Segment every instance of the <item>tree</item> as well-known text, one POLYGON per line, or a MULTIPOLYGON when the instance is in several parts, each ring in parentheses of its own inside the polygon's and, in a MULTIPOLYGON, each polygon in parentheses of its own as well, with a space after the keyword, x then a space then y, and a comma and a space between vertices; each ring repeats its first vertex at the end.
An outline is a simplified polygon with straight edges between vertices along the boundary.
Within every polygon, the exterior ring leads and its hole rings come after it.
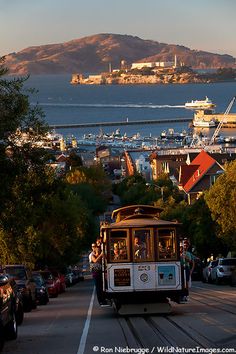
POLYGON ((236 200, 236 161, 233 161, 226 166, 225 173, 218 177, 215 183, 205 195, 205 199, 208 206, 211 212, 213 220, 215 220, 219 227, 217 234, 227 243, 231 250, 236 251, 236 225, 235 220, 236 214, 235 210, 236 200))
MULTIPOLYGON (((44 113, 36 106, 31 106, 29 102, 29 91, 25 91, 24 84, 27 78, 7 79, 2 78, 7 72, 2 63, 0 67, 0 175, 1 182, 0 197, 0 238, 1 242, 0 263, 25 263, 32 267, 36 264, 62 265, 74 263, 78 258, 82 247, 90 242, 88 234, 95 231, 95 222, 93 216, 79 196, 73 193, 66 182, 56 176, 54 172, 47 164, 49 157, 46 151, 38 147, 38 142, 44 139, 49 128, 44 121, 44 113)), ((75 164, 80 163, 74 159, 75 164)))

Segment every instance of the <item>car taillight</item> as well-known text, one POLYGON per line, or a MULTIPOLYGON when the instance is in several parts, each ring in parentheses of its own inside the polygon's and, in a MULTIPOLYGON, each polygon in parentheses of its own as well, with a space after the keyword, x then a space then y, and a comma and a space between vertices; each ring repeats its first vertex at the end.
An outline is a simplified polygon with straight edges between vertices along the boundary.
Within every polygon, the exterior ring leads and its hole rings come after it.
POLYGON ((220 272, 224 272, 224 270, 221 266, 219 269, 220 272))

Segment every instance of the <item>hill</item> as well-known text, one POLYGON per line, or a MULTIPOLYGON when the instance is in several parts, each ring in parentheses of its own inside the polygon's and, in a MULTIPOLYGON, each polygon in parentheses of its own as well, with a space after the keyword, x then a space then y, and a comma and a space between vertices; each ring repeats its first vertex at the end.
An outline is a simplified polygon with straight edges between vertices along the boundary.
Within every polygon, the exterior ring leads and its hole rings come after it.
POLYGON ((194 68, 208 68, 233 67, 235 63, 235 59, 229 55, 221 55, 203 51, 192 50, 184 46, 161 43, 151 40, 144 40, 138 37, 128 35, 110 34, 98 34, 79 39, 75 39, 64 43, 35 46, 24 49, 19 52, 6 55, 6 65, 9 69, 9 74, 39 74, 84 73, 96 73, 104 71, 108 71, 109 63, 111 63, 113 68, 119 68, 121 60, 125 60, 129 66, 132 62, 165 61, 173 61, 176 54, 178 61, 194 68))

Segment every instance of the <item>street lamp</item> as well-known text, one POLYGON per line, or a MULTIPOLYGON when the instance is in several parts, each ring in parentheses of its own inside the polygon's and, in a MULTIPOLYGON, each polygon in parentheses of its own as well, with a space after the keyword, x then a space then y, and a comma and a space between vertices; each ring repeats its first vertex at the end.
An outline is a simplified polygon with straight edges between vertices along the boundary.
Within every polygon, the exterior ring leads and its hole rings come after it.
POLYGON ((146 186, 151 186, 149 187, 153 186, 160 189, 161 193, 161 196, 163 202, 164 200, 164 187, 162 186, 160 186, 155 183, 146 183, 146 186))

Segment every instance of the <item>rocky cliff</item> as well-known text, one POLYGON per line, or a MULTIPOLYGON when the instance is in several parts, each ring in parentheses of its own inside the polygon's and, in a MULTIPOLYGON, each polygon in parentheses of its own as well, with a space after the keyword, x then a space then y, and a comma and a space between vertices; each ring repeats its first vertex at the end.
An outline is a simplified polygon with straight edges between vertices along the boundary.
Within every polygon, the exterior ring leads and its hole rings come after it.
POLYGON ((120 68, 121 59, 129 65, 133 62, 166 61, 173 61, 176 54, 178 61, 194 68, 208 68, 233 67, 235 63, 235 59, 229 55, 222 55, 201 51, 191 50, 186 47, 177 45, 161 43, 151 40, 144 40, 135 36, 112 34, 99 34, 95 35, 73 40, 65 43, 37 46, 27 48, 19 52, 6 55, 6 59, 5 63, 11 74, 54 74, 79 72, 82 73, 95 73, 104 71, 108 71, 109 63, 115 68, 120 68))

